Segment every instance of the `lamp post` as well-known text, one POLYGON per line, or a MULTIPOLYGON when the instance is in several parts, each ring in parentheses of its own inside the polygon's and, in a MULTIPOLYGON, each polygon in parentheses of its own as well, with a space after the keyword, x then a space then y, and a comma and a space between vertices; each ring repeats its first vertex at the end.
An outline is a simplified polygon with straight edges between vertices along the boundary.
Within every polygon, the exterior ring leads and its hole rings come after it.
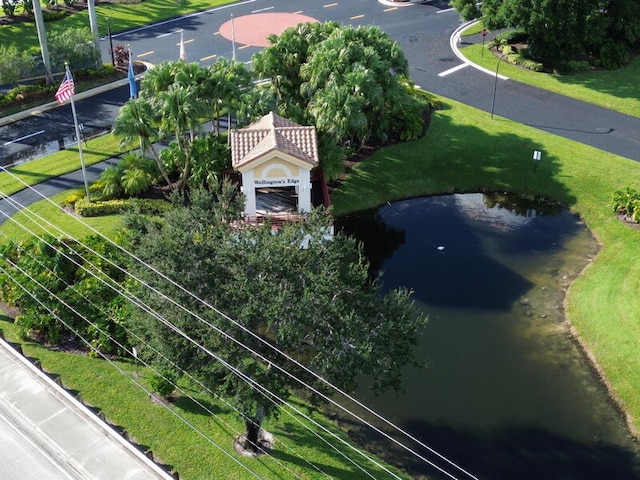
POLYGON ((501 60, 508 54, 504 53, 498 58, 498 60, 496 65, 495 78, 493 93, 493 97, 491 111, 491 119, 493 119, 494 115, 495 104, 497 87, 498 77, 499 67, 501 60))
POLYGON ((110 24, 110 19, 108 18, 106 19, 107 23, 108 36, 109 38, 110 51, 112 62, 112 64, 115 68, 115 57, 113 48, 112 35, 110 24))
POLYGON ((234 17, 232 13, 231 16, 231 22, 232 42, 232 60, 234 60, 235 62, 236 57, 235 38, 235 34, 234 17))

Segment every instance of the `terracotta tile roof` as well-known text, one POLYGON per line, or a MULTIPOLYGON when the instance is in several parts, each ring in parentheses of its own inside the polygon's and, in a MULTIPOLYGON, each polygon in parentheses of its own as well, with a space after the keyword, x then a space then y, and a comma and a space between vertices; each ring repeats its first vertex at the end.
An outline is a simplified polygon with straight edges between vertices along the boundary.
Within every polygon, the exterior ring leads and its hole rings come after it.
POLYGON ((271 112, 246 128, 230 131, 230 138, 233 168, 237 168, 259 158, 269 152, 276 149, 293 156, 313 166, 318 164, 317 140, 315 126, 302 126, 271 112))

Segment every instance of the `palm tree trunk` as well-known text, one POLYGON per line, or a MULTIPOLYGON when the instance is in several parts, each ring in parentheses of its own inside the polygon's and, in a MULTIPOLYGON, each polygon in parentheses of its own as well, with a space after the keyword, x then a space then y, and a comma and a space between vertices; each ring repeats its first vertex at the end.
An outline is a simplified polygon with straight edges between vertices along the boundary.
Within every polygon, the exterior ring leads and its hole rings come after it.
MULTIPOLYGON (((95 0, 87 0, 91 32, 94 38, 94 44, 98 52, 101 52, 99 41, 99 33, 95 3, 95 0)), ((97 61, 96 67, 100 68, 102 65, 102 58, 100 53, 100 57, 97 61)))
POLYGON ((40 5, 39 0, 33 0, 33 6, 34 14, 41 52, 45 71, 45 80, 47 86, 53 83, 53 78, 49 54, 44 23, 41 6, 40 5))
MULTIPOLYGON (((153 146, 153 144, 149 143, 149 147, 160 171, 167 185, 171 188, 171 182, 166 171, 163 164, 153 146)), ((143 137, 139 137, 140 154, 143 158, 145 156, 146 150, 144 146, 144 142, 143 137)))

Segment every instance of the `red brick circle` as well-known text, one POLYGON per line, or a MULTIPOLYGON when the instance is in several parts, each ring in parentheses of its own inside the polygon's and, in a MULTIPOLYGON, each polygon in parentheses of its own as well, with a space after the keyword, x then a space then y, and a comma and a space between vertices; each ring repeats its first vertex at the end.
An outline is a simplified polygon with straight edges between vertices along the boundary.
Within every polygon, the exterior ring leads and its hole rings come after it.
POLYGON ((233 19, 233 29, 231 19, 220 26, 219 32, 222 36, 231 41, 233 40, 237 43, 259 47, 265 47, 269 44, 267 37, 271 34, 279 35, 287 28, 296 26, 300 23, 314 23, 319 22, 315 18, 300 14, 290 13, 260 13, 242 16, 233 19))

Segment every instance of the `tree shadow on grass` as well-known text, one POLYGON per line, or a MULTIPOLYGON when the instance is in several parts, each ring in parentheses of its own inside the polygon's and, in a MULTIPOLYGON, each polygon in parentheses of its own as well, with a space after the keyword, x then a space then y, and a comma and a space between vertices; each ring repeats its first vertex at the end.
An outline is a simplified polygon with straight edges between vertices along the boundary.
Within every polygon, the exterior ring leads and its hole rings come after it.
POLYGON ((173 402, 175 406, 185 412, 193 414, 207 416, 216 415, 222 412, 222 410, 219 406, 214 404, 209 401, 200 398, 194 399, 188 396, 180 396, 173 402))
MULTIPOLYGON (((566 186, 559 181, 561 168, 560 159, 553 154, 553 145, 541 144, 530 130, 513 123, 501 122, 491 122, 472 110, 452 109, 445 103, 441 110, 434 112, 428 131, 424 137, 416 141, 396 145, 380 150, 357 166, 334 194, 334 203, 340 211, 340 206, 357 205, 367 208, 376 206, 383 202, 419 196, 452 193, 496 191, 518 193, 550 198, 567 206, 575 204, 576 199, 566 186), (533 151, 542 152, 542 159, 536 164, 533 158, 533 151), (487 125, 486 129, 479 126, 481 122, 487 125)), ((549 134, 549 141, 560 141, 549 134)))
POLYGON ((326 464, 312 458, 304 458, 296 453, 296 446, 304 445, 306 449, 310 447, 304 443, 309 441, 311 434, 301 431, 303 427, 296 423, 285 422, 280 429, 285 433, 279 432, 276 438, 275 448, 270 455, 286 464, 296 465, 307 470, 311 473, 323 473, 329 478, 355 480, 369 478, 384 479, 398 478, 385 473, 381 468, 375 467, 361 455, 353 451, 337 440, 324 434, 318 433, 325 441, 320 440, 314 442, 313 449, 316 458, 329 457, 339 458, 338 462, 346 465, 351 458, 353 467, 348 469, 326 464))
POLYGON ((627 67, 617 70, 610 71, 604 70, 585 73, 580 73, 573 75, 559 75, 555 78, 561 83, 575 85, 579 85, 594 91, 608 94, 621 99, 630 99, 637 100, 640 96, 640 85, 637 80, 637 72, 640 72, 640 54, 627 67))

